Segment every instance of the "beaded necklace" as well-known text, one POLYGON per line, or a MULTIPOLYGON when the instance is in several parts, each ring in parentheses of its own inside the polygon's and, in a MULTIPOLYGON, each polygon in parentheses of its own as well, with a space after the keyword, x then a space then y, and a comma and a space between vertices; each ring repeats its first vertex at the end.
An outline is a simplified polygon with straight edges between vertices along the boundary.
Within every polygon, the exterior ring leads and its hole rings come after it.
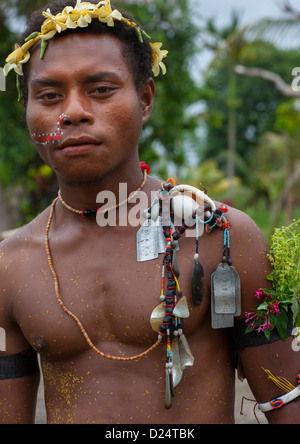
MULTIPOLYGON (((57 274, 53 264, 52 256, 50 247, 49 236, 51 225, 53 220, 55 207, 58 200, 60 200, 64 207, 76 214, 82 215, 84 218, 88 215, 96 214, 98 210, 85 210, 81 211, 74 209, 64 202, 59 192, 58 197, 53 201, 46 229, 45 246, 49 267, 54 280, 54 283, 56 298, 62 308, 70 317, 74 319, 88 344, 96 353, 105 358, 118 361, 134 361, 146 356, 159 346, 162 338, 160 336, 155 344, 145 351, 137 355, 129 357, 118 357, 107 354, 98 349, 92 342, 83 325, 77 316, 67 308, 62 300, 59 290, 59 286, 57 274)), ((141 167, 144 174, 144 178, 142 183, 139 188, 126 199, 116 205, 116 206, 106 209, 106 212, 119 207, 133 198, 145 185, 149 168, 141 163, 141 167)))
MULTIPOLYGON (((147 180, 147 176, 149 172, 149 167, 141 161, 141 168, 143 172, 144 175, 143 180, 141 184, 138 189, 131 193, 127 198, 115 205, 105 209, 103 212, 104 214, 112 210, 116 209, 120 207, 126 203, 130 203, 130 201, 134 199, 134 198, 143 188, 144 187, 147 180)), ((58 198, 64 207, 75 214, 81 215, 84 218, 91 216, 96 216, 97 214, 101 209, 100 207, 97 209, 89 209, 85 208, 82 210, 78 210, 73 208, 66 203, 63 199, 61 195, 61 191, 59 189, 58 194, 58 198)))

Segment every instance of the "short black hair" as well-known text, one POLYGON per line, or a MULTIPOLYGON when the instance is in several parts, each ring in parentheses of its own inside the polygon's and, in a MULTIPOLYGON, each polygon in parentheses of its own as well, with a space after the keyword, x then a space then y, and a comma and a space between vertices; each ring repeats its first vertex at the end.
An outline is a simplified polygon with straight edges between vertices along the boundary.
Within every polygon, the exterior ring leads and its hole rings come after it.
MULTIPOLYGON (((101 22, 97 19, 93 19, 89 26, 84 28, 68 29, 61 33, 57 33, 54 38, 62 38, 74 32, 84 34, 111 34, 116 36, 123 44, 123 55, 133 75, 137 89, 151 77, 152 73, 152 49, 149 40, 143 37, 143 44, 139 39, 135 28, 128 25, 121 21, 115 21, 114 27, 110 27, 105 23, 101 22)), ((42 12, 49 8, 52 14, 56 15, 61 12, 67 6, 75 7, 77 0, 57 0, 50 3, 42 9, 34 11, 28 21, 26 28, 19 39, 19 46, 23 45, 26 38, 32 33, 40 30, 42 25, 46 19, 43 15, 42 12)), ((23 76, 19 76, 19 81, 22 98, 26 102, 28 98, 28 64, 23 64, 23 76)), ((124 10, 119 10, 124 17, 136 23, 141 27, 134 18, 124 10)), ((99 0, 90 0, 90 3, 97 4, 99 0)), ((33 49, 36 47, 34 44, 33 49)))

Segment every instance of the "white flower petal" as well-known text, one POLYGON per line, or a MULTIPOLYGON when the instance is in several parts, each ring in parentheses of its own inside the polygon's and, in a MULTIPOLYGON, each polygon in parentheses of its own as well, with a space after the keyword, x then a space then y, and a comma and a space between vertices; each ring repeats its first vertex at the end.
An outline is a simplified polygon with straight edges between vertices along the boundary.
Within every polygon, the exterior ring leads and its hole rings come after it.
POLYGON ((66 14, 70 14, 73 10, 73 7, 69 6, 65 8, 64 11, 66 14))
POLYGON ((166 67, 164 63, 162 62, 160 62, 159 65, 162 71, 162 74, 165 75, 166 73, 166 67))
POLYGON ((90 24, 92 21, 92 17, 88 14, 86 14, 85 17, 86 22, 90 24))
POLYGON ((57 31, 56 30, 52 30, 54 31, 51 31, 44 35, 40 35, 40 38, 43 40, 48 40, 52 38, 53 38, 57 31))
POLYGON ((22 66, 18 67, 16 64, 14 67, 15 72, 19 75, 23 76, 23 71, 22 66))
POLYGON ((13 69, 14 69, 15 65, 15 64, 8 63, 4 66, 3 70, 4 76, 7 76, 9 72, 13 69))
POLYGON ((78 26, 82 28, 87 27, 88 25, 88 24, 82 15, 81 15, 77 22, 78 26))
POLYGON ((76 24, 72 21, 70 17, 69 16, 66 22, 66 24, 67 28, 71 29, 75 29, 76 28, 76 24))
POLYGON ((117 10, 115 10, 111 13, 113 14, 110 14, 111 17, 117 20, 121 20, 122 18, 122 14, 117 10))
POLYGON ((29 51, 28 51, 26 55, 23 60, 18 63, 23 64, 24 64, 28 62, 30 59, 31 55, 29 51))

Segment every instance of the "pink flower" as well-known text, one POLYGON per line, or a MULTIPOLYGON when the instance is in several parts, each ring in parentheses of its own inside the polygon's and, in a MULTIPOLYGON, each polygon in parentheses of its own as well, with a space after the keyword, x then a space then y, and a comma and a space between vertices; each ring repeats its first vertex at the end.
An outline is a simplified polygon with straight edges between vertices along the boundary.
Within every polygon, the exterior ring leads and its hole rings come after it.
POLYGON ((261 323, 256 331, 259 333, 265 330, 264 329, 264 328, 262 324, 261 323))
POLYGON ((265 330, 273 327, 270 322, 270 317, 267 315, 266 315, 264 324, 262 326, 263 330, 265 330))
POLYGON ((278 315, 282 313, 280 312, 279 307, 279 302, 277 301, 273 303, 272 303, 269 305, 270 309, 270 311, 274 314, 278 315))
POLYGON ((273 296, 272 295, 272 294, 267 295, 265 291, 261 289, 259 289, 255 292, 255 296, 258 300, 263 301, 268 299, 273 296))
POLYGON ((254 332, 254 325, 255 323, 259 318, 255 312, 245 312, 246 320, 245 318, 245 323, 249 323, 251 320, 252 322, 253 323, 249 324, 249 326, 254 332))

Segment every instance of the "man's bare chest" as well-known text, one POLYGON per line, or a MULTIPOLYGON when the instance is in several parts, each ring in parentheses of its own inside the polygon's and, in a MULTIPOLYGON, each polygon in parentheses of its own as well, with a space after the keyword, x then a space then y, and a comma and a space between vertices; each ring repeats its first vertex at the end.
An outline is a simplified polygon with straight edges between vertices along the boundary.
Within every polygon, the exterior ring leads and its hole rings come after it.
MULTIPOLYGON (((107 353, 113 353, 118 343, 120 346, 133 345, 146 348, 156 341, 157 335, 150 326, 150 317, 153 310, 160 302, 163 254, 155 260, 137 262, 136 232, 124 230, 90 241, 86 238, 73 238, 69 236, 59 236, 50 238, 52 262, 57 278, 57 288, 43 247, 35 249, 27 258, 15 285, 18 290, 14 305, 15 317, 29 343, 39 352, 64 357, 83 352, 89 347, 78 320, 93 343, 107 353), (69 313, 63 310, 59 297, 69 313)), ((205 297, 201 307, 194 307, 191 298, 191 274, 193 262, 193 251, 181 247, 177 254, 180 270, 179 280, 183 294, 187 298, 190 310, 190 318, 185 321, 187 333, 192 333, 199 325, 209 308, 210 262, 206 268, 205 297)), ((205 247, 202 254, 205 259, 205 247)))

